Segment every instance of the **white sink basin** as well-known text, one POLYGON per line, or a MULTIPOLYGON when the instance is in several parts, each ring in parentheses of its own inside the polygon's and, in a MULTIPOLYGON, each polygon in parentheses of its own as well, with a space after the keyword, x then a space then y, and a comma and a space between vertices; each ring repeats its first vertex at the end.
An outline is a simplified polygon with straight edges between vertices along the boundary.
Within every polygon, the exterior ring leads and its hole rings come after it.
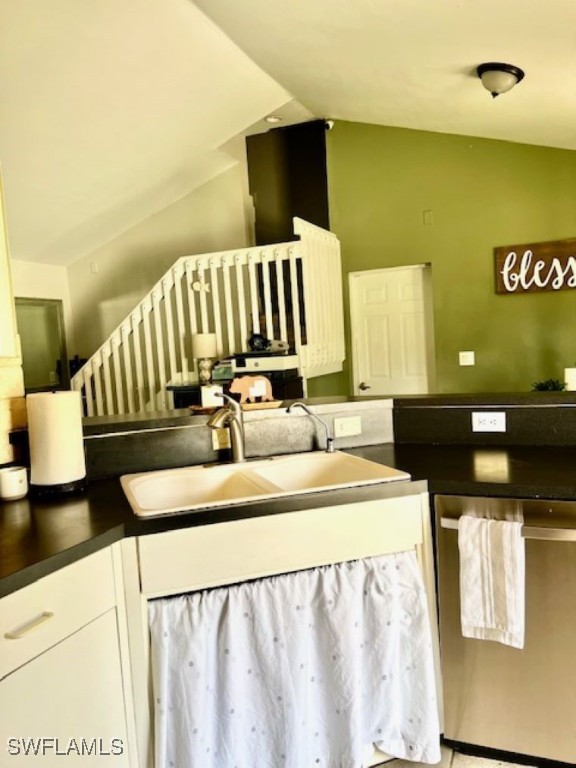
POLYGON ((371 484, 400 479, 411 479, 408 474, 387 466, 383 465, 348 454, 337 451, 333 453, 319 452, 298 454, 273 458, 259 463, 252 467, 253 473, 277 486, 282 491, 295 493, 371 484))
POLYGON ((154 516, 226 506, 252 501, 318 491, 410 479, 410 474, 364 459, 337 451, 331 454, 323 452, 313 452, 276 457, 239 464, 197 466, 148 472, 122 476, 121 484, 134 513, 139 516, 154 516))
POLYGON ((253 477, 248 473, 239 470, 237 465, 231 464, 206 467, 200 466, 164 470, 121 476, 122 487, 135 513, 141 516, 172 513, 177 511, 190 510, 231 504, 239 500, 245 501, 270 494, 270 486, 262 479, 253 477))

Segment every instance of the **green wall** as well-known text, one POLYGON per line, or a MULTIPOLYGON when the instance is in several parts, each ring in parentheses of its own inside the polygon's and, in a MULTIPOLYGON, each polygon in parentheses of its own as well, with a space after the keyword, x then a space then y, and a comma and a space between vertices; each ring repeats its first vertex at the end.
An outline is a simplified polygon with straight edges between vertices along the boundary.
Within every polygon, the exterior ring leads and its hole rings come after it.
MULTIPOLYGON (((438 392, 527 391, 538 379, 563 378, 563 367, 576 365, 576 291, 506 296, 495 295, 493 248, 498 246, 576 237, 576 152, 498 141, 338 121, 327 135, 328 171, 331 228, 341 240, 346 295, 347 272, 430 262, 432 269, 438 392), (458 366, 459 350, 475 350, 475 367, 458 366), (433 212, 433 225, 424 225, 424 210, 433 212)), ((351 391, 349 369, 345 373, 310 381, 310 396, 351 391)), ((348 324, 347 297, 345 313, 348 324)))

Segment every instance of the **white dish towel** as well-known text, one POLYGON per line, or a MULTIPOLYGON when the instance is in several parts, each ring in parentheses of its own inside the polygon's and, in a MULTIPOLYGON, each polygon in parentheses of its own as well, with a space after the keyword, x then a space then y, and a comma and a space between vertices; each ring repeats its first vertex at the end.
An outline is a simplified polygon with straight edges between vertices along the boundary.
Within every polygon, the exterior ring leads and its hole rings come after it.
POLYGON ((496 641, 520 649, 524 648, 525 612, 525 555, 524 540, 521 534, 522 522, 491 520, 464 515, 459 519, 458 538, 460 565, 461 623, 463 637, 496 641))

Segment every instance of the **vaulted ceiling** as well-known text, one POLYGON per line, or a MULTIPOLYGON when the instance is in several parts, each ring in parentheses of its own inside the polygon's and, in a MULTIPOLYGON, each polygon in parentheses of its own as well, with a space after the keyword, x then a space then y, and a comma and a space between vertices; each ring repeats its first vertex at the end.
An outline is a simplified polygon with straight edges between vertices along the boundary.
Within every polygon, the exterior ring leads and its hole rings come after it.
POLYGON ((0 152, 12 253, 14 258, 64 264, 83 256, 184 195, 234 162, 221 147, 230 139, 252 129, 268 113, 284 110, 289 119, 315 116, 470 135, 576 150, 576 4, 571 0, 342 0, 139 0, 99 0, 95 3, 65 0, 0 0, 0 152), (486 61, 506 61, 526 70, 526 79, 511 92, 493 100, 475 76, 475 66, 486 61))
POLYGON ((263 116, 291 100, 290 94, 257 66, 189 0, 99 0, 90 3, 73 0, 0 0, 0 153, 12 257, 19 259, 65 264, 82 256, 178 199, 234 162, 220 147, 263 116))
POLYGON ((576 149, 576 4, 569 0, 371 0, 196 0, 206 13, 259 65, 315 114, 334 118, 507 140, 516 142, 576 149), (527 72, 524 81, 509 93, 493 100, 475 75, 478 64, 495 61, 514 64, 527 72))

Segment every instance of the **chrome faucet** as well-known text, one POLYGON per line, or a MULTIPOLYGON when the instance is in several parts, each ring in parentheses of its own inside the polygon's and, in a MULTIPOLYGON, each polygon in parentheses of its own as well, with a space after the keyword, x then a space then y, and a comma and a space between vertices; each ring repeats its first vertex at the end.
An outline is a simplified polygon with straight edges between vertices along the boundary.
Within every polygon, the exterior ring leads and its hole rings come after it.
POLYGON ((226 401, 226 404, 212 415, 209 419, 207 423, 210 428, 217 429, 229 427, 230 431, 230 440, 232 452, 232 461, 236 463, 245 462, 245 437, 242 410, 240 404, 230 396, 224 393, 216 393, 226 401))
POLYGON ((300 401, 299 401, 291 404, 287 409, 287 413, 290 413, 293 408, 300 407, 311 417, 319 421, 324 427, 326 434, 326 453, 334 453, 334 439, 330 432, 327 422, 315 413, 311 411, 309 407, 300 401))

